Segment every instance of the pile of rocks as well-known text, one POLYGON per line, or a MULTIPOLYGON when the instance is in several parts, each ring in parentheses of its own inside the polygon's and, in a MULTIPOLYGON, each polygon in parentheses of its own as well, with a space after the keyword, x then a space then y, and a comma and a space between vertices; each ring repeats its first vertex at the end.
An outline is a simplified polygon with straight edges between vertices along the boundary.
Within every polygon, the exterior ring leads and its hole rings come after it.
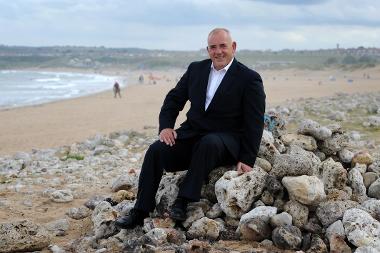
MULTIPOLYGON (((65 213, 72 220, 91 219, 92 225, 86 236, 76 239, 64 250, 56 245, 51 245, 52 237, 64 235, 70 222, 67 218, 42 225, 27 221, 8 222, 0 224, 0 252, 38 250, 48 247, 53 252, 122 252, 252 252, 253 248, 276 252, 294 251, 303 252, 380 252, 380 160, 366 151, 356 149, 355 141, 337 124, 323 126, 313 120, 303 120, 295 134, 277 130, 275 137, 265 130, 254 170, 241 175, 236 172, 234 167, 214 169, 202 190, 202 200, 188 206, 187 220, 178 225, 167 217, 167 210, 174 201, 184 172, 164 174, 156 199, 157 207, 141 228, 121 231, 114 226, 115 217, 127 214, 134 204, 137 180, 143 151, 156 137, 144 137, 131 132, 114 133, 109 136, 100 136, 69 147, 19 154, 14 157, 0 158, 0 170, 2 181, 2 190, 10 190, 47 197, 53 202, 64 203, 83 197, 86 187, 100 186, 112 181, 110 188, 114 193, 108 196, 94 196, 87 199, 85 206, 71 208, 65 213), (36 190, 30 186, 45 184, 47 188, 36 190), (249 247, 243 246, 257 241, 249 247), (237 247, 234 241, 240 242, 237 247)), ((12 204, 3 199, 0 206, 10 208, 12 204)))

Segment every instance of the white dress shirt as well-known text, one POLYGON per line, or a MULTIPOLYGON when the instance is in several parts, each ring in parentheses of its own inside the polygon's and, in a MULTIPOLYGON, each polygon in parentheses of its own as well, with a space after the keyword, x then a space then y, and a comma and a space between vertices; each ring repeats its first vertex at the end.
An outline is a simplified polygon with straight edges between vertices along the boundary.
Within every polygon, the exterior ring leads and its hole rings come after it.
POLYGON ((233 61, 233 58, 228 65, 227 65, 223 68, 219 70, 215 70, 213 63, 211 65, 211 70, 209 76, 207 90, 205 104, 205 109, 206 111, 213 98, 216 92, 226 73, 231 65, 233 61))

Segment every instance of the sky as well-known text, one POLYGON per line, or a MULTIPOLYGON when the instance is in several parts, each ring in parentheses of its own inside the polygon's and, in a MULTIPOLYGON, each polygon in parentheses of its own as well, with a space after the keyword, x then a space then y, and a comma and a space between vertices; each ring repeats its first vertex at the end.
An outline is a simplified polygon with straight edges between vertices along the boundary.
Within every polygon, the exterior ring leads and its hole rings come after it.
POLYGON ((137 48, 175 50, 198 50, 207 47, 207 36, 210 30, 216 27, 224 27, 229 29, 239 49, 266 50, 297 49, 295 50, 335 48, 339 42, 340 48, 363 47, 380 47, 380 0, 217 0, 139 0, 135 1, 125 0, 0 0, 0 45, 47 46, 99 46, 125 48, 132 47, 137 48))

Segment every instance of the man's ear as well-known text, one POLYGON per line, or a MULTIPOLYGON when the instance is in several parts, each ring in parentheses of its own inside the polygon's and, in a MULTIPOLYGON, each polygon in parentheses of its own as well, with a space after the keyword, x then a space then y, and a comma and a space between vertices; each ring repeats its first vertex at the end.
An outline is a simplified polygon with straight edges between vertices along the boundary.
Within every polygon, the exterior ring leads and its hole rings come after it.
POLYGON ((237 45, 235 41, 233 41, 232 46, 232 47, 235 53, 237 46, 237 45))

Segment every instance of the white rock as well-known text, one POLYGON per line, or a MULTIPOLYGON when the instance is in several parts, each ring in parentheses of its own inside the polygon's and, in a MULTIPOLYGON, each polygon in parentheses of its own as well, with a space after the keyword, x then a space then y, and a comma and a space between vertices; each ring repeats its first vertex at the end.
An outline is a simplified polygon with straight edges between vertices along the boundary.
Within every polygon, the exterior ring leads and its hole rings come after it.
POLYGON ((347 178, 347 172, 344 168, 341 163, 337 162, 335 162, 332 158, 328 158, 328 159, 324 161, 320 164, 318 169, 319 171, 319 176, 322 180, 323 181, 325 190, 337 189, 342 190, 346 185, 348 179, 347 178))
POLYGON ((302 147, 302 148, 307 150, 312 151, 317 149, 317 145, 316 141, 312 136, 308 136, 299 134, 292 134, 291 133, 281 136, 281 140, 282 140, 284 144, 288 146, 292 144, 302 147))
POLYGON ((66 235, 67 231, 70 227, 70 224, 68 220, 66 219, 59 219, 45 224, 45 228, 52 234, 56 236, 62 236, 66 235))
POLYGON ((252 171, 242 174, 243 175, 238 175, 237 171, 228 171, 216 182, 215 187, 215 191, 218 202, 221 208, 226 215, 235 218, 237 218, 247 211, 248 211, 255 199, 260 196, 265 186, 265 179, 267 174, 262 168, 255 167, 252 171))
POLYGON ((167 232, 162 228, 154 228, 144 235, 149 238, 151 238, 150 239, 154 245, 161 245, 167 242, 167 232))
POLYGON ((355 198, 361 202, 367 198, 366 193, 366 188, 364 184, 362 174, 355 168, 354 168, 350 170, 348 175, 349 181, 350 184, 353 191, 352 192, 355 198))
POLYGON ((187 216, 186 220, 182 223, 185 228, 189 228, 192 224, 195 221, 200 219, 204 217, 205 215, 202 208, 197 206, 195 207, 190 207, 190 205, 187 209, 187 216))
POLYGON ((260 206, 255 208, 249 212, 243 215, 240 220, 239 225, 236 231, 240 235, 242 239, 246 240, 261 241, 265 239, 269 239, 271 235, 271 229, 269 225, 270 218, 275 215, 276 215, 277 211, 277 207, 267 206, 260 206))
POLYGON ((199 238, 201 237, 211 239, 216 239, 219 237, 220 229, 220 224, 216 221, 205 217, 202 218, 194 222, 187 232, 190 238, 199 238))
POLYGON ((99 239, 107 237, 114 234, 116 229, 113 222, 114 221, 116 217, 116 213, 113 209, 109 202, 103 201, 98 204, 95 208, 92 214, 91 218, 94 225, 94 228, 95 238, 99 239))
POLYGON ((380 221, 380 200, 374 199, 371 199, 367 200, 362 203, 360 208, 361 208, 367 212, 374 218, 380 221))
POLYGON ((292 225, 292 217, 289 213, 285 212, 281 212, 283 213, 277 214, 275 215, 270 218, 270 222, 272 226, 273 227, 277 227, 281 226, 292 225))
POLYGON ((303 204, 308 205, 317 205, 325 199, 326 195, 324 189, 323 182, 318 178, 314 176, 309 176, 303 175, 305 176, 293 177, 284 177, 281 182, 288 191, 290 198, 298 201, 303 204))
POLYGON ((345 229, 345 233, 349 241, 357 247, 366 246, 370 246, 375 248, 380 249, 380 222, 376 220, 366 212, 360 209, 354 208, 348 210, 344 213, 343 220, 343 225, 345 229))
POLYGON ((373 198, 380 199, 380 178, 378 179, 374 182, 372 183, 368 189, 368 196, 373 198))
POLYGON ((221 216, 223 214, 223 210, 221 208, 219 203, 215 203, 212 207, 206 214, 207 217, 211 219, 214 219, 221 216))
POLYGON ((355 251, 355 253, 380 253, 380 250, 377 249, 369 246, 364 246, 366 247, 358 247, 355 251))
POLYGON ((36 251, 41 250, 50 245, 51 237, 46 229, 38 224, 32 222, 27 220, 21 221, 14 221, 10 223, 0 223, 0 252, 15 252, 36 251))
POLYGON ((74 198, 71 191, 69 190, 57 190, 53 192, 52 192, 50 196, 51 200, 55 202, 62 203, 69 202, 73 201, 74 198))
POLYGON ((345 148, 343 149, 342 150, 338 152, 339 159, 344 163, 351 163, 353 156, 354 158, 354 153, 349 150, 345 148))
POLYGON ((337 221, 330 225, 326 230, 326 236, 330 242, 331 236, 333 236, 335 234, 337 234, 343 238, 345 238, 345 233, 342 221, 341 220, 337 220, 337 221))

